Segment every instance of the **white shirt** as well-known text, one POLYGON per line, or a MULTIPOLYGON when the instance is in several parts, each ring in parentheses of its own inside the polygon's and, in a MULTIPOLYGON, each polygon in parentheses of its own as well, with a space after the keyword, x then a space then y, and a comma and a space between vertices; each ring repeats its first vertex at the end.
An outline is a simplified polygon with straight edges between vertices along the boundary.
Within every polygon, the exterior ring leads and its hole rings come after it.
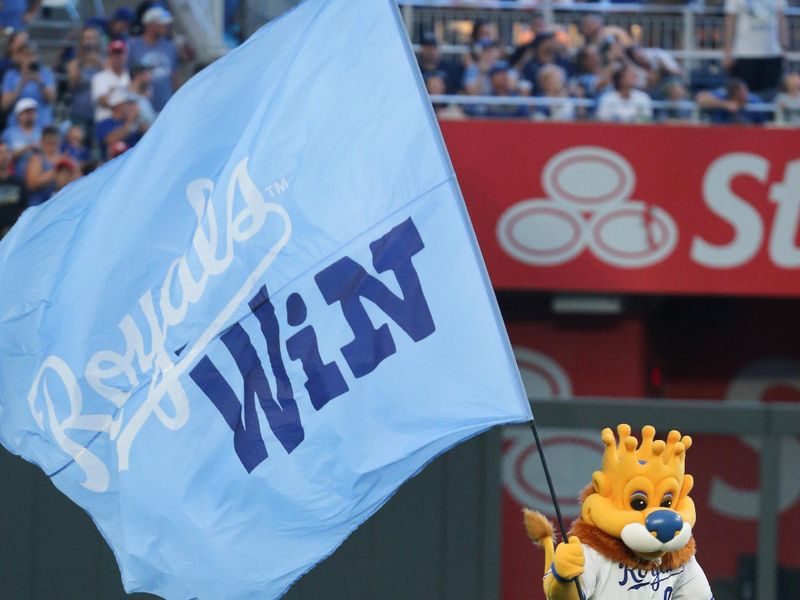
POLYGON ((599 120, 629 123, 651 121, 653 112, 652 102, 648 94, 640 90, 632 89, 628 99, 623 98, 616 90, 604 93, 598 101, 597 116, 599 120))
POLYGON ((91 96, 92 102, 95 106, 95 123, 98 123, 104 119, 111 117, 112 113, 110 109, 98 105, 98 99, 116 89, 127 89, 130 83, 130 78, 127 69, 119 76, 110 69, 106 69, 95 74, 92 79, 91 84, 91 96))
POLYGON ((725 13, 737 15, 736 27, 734 37, 732 50, 733 56, 741 58, 760 58, 782 56, 779 34, 779 14, 783 12, 786 5, 785 0, 725 0, 725 13))
POLYGON ((585 569, 579 580, 587 600, 713 600, 713 595, 706 577, 694 556, 683 566, 671 571, 655 571, 649 572, 627 568, 602 556, 593 549, 584 544, 585 569))

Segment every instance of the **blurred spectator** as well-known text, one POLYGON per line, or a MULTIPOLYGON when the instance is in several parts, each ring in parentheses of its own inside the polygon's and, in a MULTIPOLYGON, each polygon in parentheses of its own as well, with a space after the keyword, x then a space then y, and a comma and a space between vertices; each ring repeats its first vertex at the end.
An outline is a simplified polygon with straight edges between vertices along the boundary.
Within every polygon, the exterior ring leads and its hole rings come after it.
POLYGON ((630 64, 638 71, 637 88, 652 91, 658 90, 666 81, 682 76, 682 70, 680 64, 667 52, 657 48, 643 48, 636 45, 632 45, 625 48, 625 55, 630 64))
MULTIPOLYGON (((431 73, 425 79, 426 89, 431 96, 438 95, 442 95, 447 94, 444 73, 431 73)), ((433 107, 437 118, 448 119, 459 119, 465 117, 463 112, 457 105, 434 102, 433 107)))
POLYGON ((173 20, 171 14, 161 6, 153 6, 142 15, 143 34, 139 37, 135 37, 130 39, 129 62, 130 66, 139 64, 152 66, 153 70, 152 78, 153 90, 152 105, 159 113, 180 84, 180 79, 178 69, 178 52, 175 44, 167 36, 169 27, 173 20))
POLYGON ((776 96, 775 101, 779 108, 779 112, 778 117, 783 123, 800 124, 800 73, 794 72, 790 72, 785 75, 782 82, 780 93, 776 96))
POLYGON ((477 44, 492 42, 499 42, 499 36, 498 29, 496 24, 488 21, 477 20, 473 23, 473 27, 471 37, 471 41, 474 49, 477 44))
POLYGON ((152 67, 145 65, 134 65, 130 72, 131 82, 129 88, 129 92, 134 102, 137 104, 141 120, 149 126, 155 121, 157 114, 152 104, 152 96, 153 92, 152 83, 152 67))
POLYGON ((725 0, 724 56, 723 61, 731 76, 744 81, 752 92, 774 94, 780 80, 783 64, 783 55, 788 43, 788 34, 786 21, 784 16, 785 0, 725 0))
POLYGON ((493 65, 499 61, 502 55, 502 52, 497 42, 490 40, 485 40, 478 43, 473 53, 474 61, 466 67, 463 77, 463 88, 466 93, 472 95, 490 95, 492 89, 489 72, 493 65))
POLYGON ((586 13, 581 19, 579 27, 579 32, 583 38, 584 46, 591 45, 600 45, 604 34, 604 26, 605 24, 603 15, 599 13, 586 13))
POLYGON ((19 64, 19 57, 22 51, 28 44, 29 36, 26 30, 17 30, 9 35, 6 42, 6 55, 0 59, 0 81, 9 69, 19 64))
POLYGON ((73 124, 68 128, 61 147, 61 153, 65 156, 73 160, 83 170, 88 163, 90 158, 90 152, 86 145, 86 132, 79 124, 73 124))
POLYGON ((3 0, 0 6, 0 28, 11 28, 15 30, 23 29, 33 21, 38 14, 41 4, 41 0, 3 0))
POLYGON ((434 74, 443 75, 446 86, 447 93, 452 94, 459 92, 462 80, 464 68, 462 63, 449 60, 442 59, 438 40, 434 33, 428 32, 423 35, 421 42, 421 48, 418 60, 420 70, 424 78, 434 74))
POLYGON ((103 70, 105 61, 101 52, 101 42, 100 33, 95 27, 84 27, 80 33, 76 56, 67 63, 67 74, 68 88, 71 97, 70 108, 70 118, 88 127, 93 123, 95 111, 92 95, 92 83, 94 76, 103 70))
POLYGON ((636 73, 630 66, 626 65, 613 74, 613 90, 605 93, 599 99, 597 109, 597 116, 599 120, 626 123, 646 122, 652 120, 653 114, 652 102, 650 97, 646 92, 635 89, 636 73))
MULTIPOLYGON (((516 89, 515 80, 511 74, 509 65, 504 61, 499 61, 491 67, 488 73, 490 85, 490 97, 520 97, 520 92, 516 89)), ((468 105, 466 113, 474 116, 498 118, 521 118, 530 116, 530 108, 525 105, 504 104, 468 105)))
POLYGON ((109 154, 108 149, 121 140, 129 147, 134 146, 141 138, 148 128, 147 124, 142 121, 139 114, 137 104, 126 90, 117 90, 111 94, 108 102, 112 112, 112 116, 96 124, 95 134, 101 148, 101 154, 106 158, 109 154))
POLYGON ((661 88, 661 99, 668 104, 663 108, 659 109, 656 114, 656 120, 663 122, 689 121, 693 116, 691 107, 684 104, 690 100, 688 91, 681 81, 677 79, 672 79, 664 84, 661 88))
POLYGON ((558 44, 555 33, 551 31, 545 31, 540 33, 526 49, 520 54, 518 50, 512 57, 512 64, 516 70, 520 73, 523 79, 530 83, 531 87, 535 87, 537 78, 538 71, 545 65, 554 64, 558 64, 558 44))
POLYGON ((130 83, 130 78, 127 66, 127 44, 121 40, 115 40, 109 44, 109 52, 106 68, 98 73, 92 78, 91 89, 91 97, 95 106, 94 119, 96 124, 112 115, 108 101, 114 91, 127 89, 130 83))
MULTIPOLYGON (((2 95, 0 100, 3 110, 7 111, 21 99, 28 98, 35 100, 38 104, 38 125, 44 126, 53 122, 53 104, 56 98, 55 79, 52 69, 40 63, 37 51, 33 44, 30 42, 20 50, 18 64, 9 69, 4 75, 2 81, 2 95)), ((10 115, 7 125, 14 121, 10 115)))
POLYGON ((129 149, 129 147, 127 143, 123 141, 116 141, 108 150, 108 156, 109 160, 118 157, 129 149))
POLYGON ((743 81, 732 77, 725 87, 712 91, 702 91, 698 93, 695 99, 699 107, 705 111, 711 123, 730 123, 751 124, 762 123, 766 121, 768 116, 766 112, 750 110, 747 105, 762 103, 762 99, 749 91, 747 84, 743 81))
POLYGON ((33 152, 27 164, 25 175, 25 185, 28 192, 28 206, 33 206, 41 204, 48 200, 56 190, 55 177, 55 164, 64 157, 60 151, 60 137, 58 129, 53 126, 47 126, 42 131, 40 149, 33 152))
POLYGON ((612 79, 613 67, 609 65, 602 66, 600 55, 596 47, 590 45, 582 48, 577 52, 575 63, 575 75, 570 83, 570 87, 573 95, 593 99, 606 90, 612 79))
POLYGON ((130 30, 135 18, 133 10, 126 6, 121 6, 114 11, 108 25, 108 35, 111 40, 121 40, 127 42, 130 35, 130 30))
POLYGON ((0 142, 0 240, 17 219, 26 205, 25 189, 22 183, 15 173, 13 157, 9 148, 5 142, 0 142))
POLYGON ((76 180, 82 175, 82 171, 78 164, 69 158, 67 157, 63 157, 56 162, 54 168, 55 172, 54 193, 57 192, 69 184, 76 180))
MULTIPOLYGON (((538 72, 536 89, 538 96, 552 100, 569 98, 565 83, 565 74, 562 68, 555 65, 545 65, 538 72)), ((575 119, 575 108, 573 103, 566 101, 565 102, 536 107, 536 115, 547 119, 561 121, 570 121, 575 119)))
POLYGON ((25 98, 18 101, 14 108, 15 124, 10 126, 3 131, 2 140, 11 150, 15 164, 15 170, 18 175, 24 176, 25 168, 31 152, 38 149, 41 138, 41 128, 37 123, 38 102, 30 98, 25 98))

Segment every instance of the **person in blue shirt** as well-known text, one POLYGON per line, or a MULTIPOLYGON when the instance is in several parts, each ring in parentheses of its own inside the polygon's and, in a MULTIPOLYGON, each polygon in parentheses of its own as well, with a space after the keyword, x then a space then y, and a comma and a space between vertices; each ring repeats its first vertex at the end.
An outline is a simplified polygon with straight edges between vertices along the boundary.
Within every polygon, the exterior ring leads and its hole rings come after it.
POLYGON ((39 11, 41 4, 41 0, 3 0, 0 4, 0 27, 5 28, 11 28, 17 30, 26 28, 36 17, 39 11))
POLYGON ((37 113, 38 103, 30 98, 23 98, 17 102, 14 108, 15 124, 5 129, 2 134, 2 140, 10 149, 12 153, 16 172, 23 178, 27 161, 33 151, 39 148, 41 137, 41 129, 37 124, 37 113))
MULTIPOLYGON (((52 70, 40 62, 35 46, 29 42, 19 53, 19 63, 7 71, 2 78, 0 104, 4 111, 9 111, 20 99, 29 98, 34 100, 38 103, 37 125, 42 126, 49 125, 53 120, 53 104, 56 98, 55 78, 52 70)), ((10 114, 7 125, 12 125, 14 118, 10 114)))
POLYGON ((144 13, 142 18, 143 32, 140 37, 134 37, 129 40, 128 51, 129 68, 138 65, 147 65, 153 69, 152 78, 153 93, 152 102, 154 108, 157 112, 161 111, 166 103, 180 84, 178 69, 178 53, 176 45, 167 36, 169 26, 173 20, 171 14, 161 6, 153 6, 144 13))
POLYGON ((768 112, 751 110, 751 105, 764 103, 760 97, 750 92, 746 83, 740 79, 730 78, 725 87, 710 91, 702 91, 698 93, 695 99, 698 105, 706 114, 710 122, 720 124, 761 124, 767 121, 772 116, 768 112))
POLYGON ((128 148, 134 146, 146 131, 149 126, 141 119, 135 99, 125 90, 115 90, 110 96, 108 102, 112 112, 112 116, 99 122, 95 128, 95 134, 101 148, 101 153, 104 159, 109 156, 109 149, 118 142, 124 142, 128 148))
POLYGON ((33 206, 41 204, 48 200, 56 190, 56 173, 55 166, 63 157, 60 151, 60 136, 58 128, 54 126, 47 126, 42 131, 40 148, 32 153, 27 165, 24 175, 25 186, 28 191, 28 205, 33 206))

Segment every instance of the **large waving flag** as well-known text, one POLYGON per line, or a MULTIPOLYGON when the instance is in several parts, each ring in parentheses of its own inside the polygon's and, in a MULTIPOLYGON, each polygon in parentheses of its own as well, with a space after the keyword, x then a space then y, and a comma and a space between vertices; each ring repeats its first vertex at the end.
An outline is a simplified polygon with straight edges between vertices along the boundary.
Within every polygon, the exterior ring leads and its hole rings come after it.
POLYGON ((29 210, 0 246, 0 440, 6 448, 41 466, 59 489, 88 511, 115 552, 127 591, 150 591, 171 599, 274 598, 337 546, 405 481, 447 448, 494 425, 528 420, 531 416, 458 188, 393 0, 308 0, 190 81, 173 99, 142 142, 122 157, 76 183, 45 205, 29 210))

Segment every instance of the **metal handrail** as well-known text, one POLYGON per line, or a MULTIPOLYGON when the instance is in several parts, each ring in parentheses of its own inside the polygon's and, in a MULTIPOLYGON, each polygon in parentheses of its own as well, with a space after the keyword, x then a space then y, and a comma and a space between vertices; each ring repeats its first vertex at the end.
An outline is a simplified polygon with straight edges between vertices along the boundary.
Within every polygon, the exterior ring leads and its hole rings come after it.
MULTIPOLYGON (((596 107, 597 101, 592 99, 567 97, 557 98, 534 96, 487 96, 465 95, 431 95, 431 101, 435 103, 466 105, 519 106, 539 107, 561 106, 568 104, 578 107, 596 107)), ((696 102, 688 101, 677 101, 651 100, 653 109, 677 109, 698 111, 714 109, 702 109, 696 102)), ((752 112, 775 112, 781 109, 778 105, 771 103, 752 103, 744 106, 745 110, 752 112)))
POLYGON ((758 403, 699 400, 686 400, 598 398, 530 398, 537 424, 541 427, 560 428, 605 427, 625 422, 636 428, 649 423, 660 430, 678 429, 688 433, 756 435, 762 438, 759 467, 760 489, 760 516, 758 526, 758 547, 756 563, 756 597, 760 600, 777 600, 778 563, 777 554, 780 477, 780 436, 800 436, 800 404, 783 402, 769 403, 758 403))
MULTIPOLYGON (((723 14, 723 6, 707 6, 702 2, 694 2, 684 5, 640 3, 613 3, 608 0, 589 3, 570 3, 538 2, 534 0, 399 0, 400 6, 408 6, 416 8, 449 8, 485 10, 548 11, 598 13, 648 13, 652 14, 667 13, 677 14, 688 12, 699 14, 723 14)), ((800 7, 787 7, 784 11, 785 15, 794 16, 800 15, 800 7)))

